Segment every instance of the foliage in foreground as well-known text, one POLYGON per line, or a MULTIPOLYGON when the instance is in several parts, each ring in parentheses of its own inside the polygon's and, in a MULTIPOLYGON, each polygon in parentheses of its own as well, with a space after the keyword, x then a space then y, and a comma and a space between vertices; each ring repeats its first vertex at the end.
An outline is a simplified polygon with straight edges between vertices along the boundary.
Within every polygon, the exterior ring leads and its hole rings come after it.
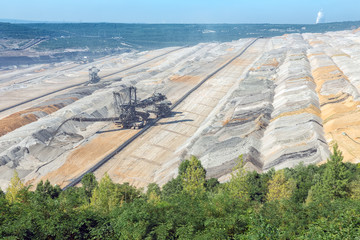
POLYGON ((333 154, 326 164, 319 166, 311 165, 307 166, 299 165, 292 169, 271 170, 266 173, 245 172, 241 158, 233 171, 231 181, 221 184, 215 179, 205 179, 206 173, 199 160, 195 157, 183 161, 179 168, 179 175, 161 188, 154 183, 150 184, 145 192, 126 184, 115 184, 106 174, 98 183, 92 174, 86 175, 82 181, 82 187, 72 188, 64 191, 48 182, 40 182, 33 193, 21 183, 16 173, 5 195, 0 190, 0 236, 5 239, 356 239, 360 238, 360 186, 359 169, 356 164, 343 163, 341 153, 335 144, 333 154))

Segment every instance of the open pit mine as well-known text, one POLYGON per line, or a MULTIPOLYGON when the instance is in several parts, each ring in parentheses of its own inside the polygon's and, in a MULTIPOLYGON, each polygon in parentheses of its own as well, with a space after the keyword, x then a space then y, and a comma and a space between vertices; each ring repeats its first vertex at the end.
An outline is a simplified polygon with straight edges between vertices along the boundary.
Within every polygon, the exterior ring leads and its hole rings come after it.
POLYGON ((117 183, 127 182, 138 187, 144 187, 153 182, 162 185, 175 176, 180 162, 192 155, 197 156, 207 171, 207 178, 215 177, 222 181, 227 181, 238 157, 242 154, 247 169, 262 172, 272 168, 279 169, 302 164, 320 164, 329 157, 331 147, 336 141, 344 155, 345 161, 360 162, 360 31, 292 34, 269 38, 247 39, 224 43, 204 43, 193 46, 168 48, 142 52, 131 52, 104 57, 93 62, 80 64, 71 62, 32 65, 26 68, 2 71, 0 77, 0 187, 5 190, 15 169, 26 184, 35 186, 41 180, 47 180, 64 188, 78 184, 84 173, 93 172, 98 179, 106 173, 117 183), (122 112, 130 108, 132 97, 114 94, 136 88, 136 105, 127 116, 132 116, 128 125, 122 112), (162 96, 160 100, 166 99, 166 104, 154 100, 154 96, 162 96), (165 108, 166 114, 162 114, 161 106, 165 108))

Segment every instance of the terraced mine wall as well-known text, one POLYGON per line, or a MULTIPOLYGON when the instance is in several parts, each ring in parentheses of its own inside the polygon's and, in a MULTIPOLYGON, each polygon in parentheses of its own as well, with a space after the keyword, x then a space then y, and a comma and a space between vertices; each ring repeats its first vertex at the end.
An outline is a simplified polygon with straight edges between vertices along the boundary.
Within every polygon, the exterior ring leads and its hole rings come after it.
POLYGON ((56 129, 60 124, 68 118, 76 115, 80 115, 86 117, 107 117, 113 114, 111 105, 104 105, 104 102, 111 102, 106 93, 92 95, 90 102, 85 99, 78 100, 77 107, 65 107, 49 116, 44 117, 28 125, 6 134, 6 138, 1 140, 0 150, 1 154, 0 161, 0 169, 4 178, 10 169, 16 169, 21 176, 26 176, 35 170, 52 162, 73 147, 73 144, 83 140, 86 135, 86 128, 91 124, 83 122, 76 122, 65 124, 61 129, 58 137, 55 141, 55 147, 48 144, 56 129), (82 136, 76 133, 82 131, 82 136))
POLYGON ((220 177, 231 172, 232 167, 236 164, 237 157, 242 154, 248 168, 260 171, 267 170, 273 167, 278 168, 290 167, 302 162, 306 164, 317 163, 321 159, 326 159, 329 154, 327 143, 324 137, 319 101, 315 88, 315 84, 311 74, 311 68, 306 56, 307 45, 300 35, 293 35, 279 47, 264 54, 249 71, 247 76, 229 98, 227 103, 216 117, 210 128, 206 129, 192 147, 189 153, 199 157, 207 168, 209 177, 220 177), (287 44, 291 44, 293 48, 289 48, 287 44))
POLYGON ((306 57, 306 48, 293 48, 288 51, 284 62, 280 67, 276 78, 274 82, 276 86, 273 105, 274 109, 271 116, 271 120, 262 140, 262 150, 264 166, 263 169, 267 170, 273 167, 280 168, 291 167, 301 162, 307 164, 316 163, 321 159, 326 159, 329 154, 327 143, 324 137, 319 100, 315 90, 315 84, 312 78, 310 65, 306 57))
POLYGON ((328 142, 336 141, 339 145, 347 161, 358 162, 360 158, 360 150, 359 91, 359 79, 360 75, 358 66, 360 54, 359 38, 354 34, 341 33, 329 33, 324 36, 320 34, 305 35, 308 41, 313 43, 312 48, 308 50, 308 57, 310 61, 312 69, 312 73, 317 86, 316 90, 319 97, 324 128, 325 136, 328 142))
MULTIPOLYGON (((334 136, 335 132, 339 132, 341 125, 351 133, 357 133, 357 121, 343 119, 358 113, 357 107, 359 103, 352 100, 358 98, 358 90, 359 71, 355 70, 356 61, 352 60, 349 54, 353 54, 350 49, 342 50, 333 47, 338 45, 329 39, 329 43, 325 47, 322 41, 313 39, 316 34, 305 34, 305 38, 298 33, 277 38, 273 38, 271 44, 275 49, 263 54, 250 70, 247 76, 229 98, 220 112, 214 119, 210 127, 204 130, 190 148, 188 155, 199 156, 207 170, 208 177, 215 177, 226 180, 239 155, 242 155, 247 167, 261 172, 274 168, 279 169, 287 167, 292 167, 300 163, 311 164, 322 162, 328 158, 332 144, 346 138, 348 143, 352 140, 351 145, 339 143, 348 157, 347 161, 359 161, 358 142, 345 132, 341 132, 334 136), (336 131, 333 125, 334 119, 329 125, 328 120, 337 116, 342 117, 337 122, 336 131), (352 157, 346 148, 351 148, 352 157), (336 108, 341 106, 342 110, 336 108)), ((354 41, 342 40, 342 44, 353 46, 354 41)), ((325 34, 317 34, 323 38, 325 34)))
MULTIPOLYGON (((345 31, 344 32, 292 34, 266 39, 259 39, 241 55, 195 90, 180 104, 173 109, 173 115, 160 121, 94 172, 99 179, 106 171, 115 182, 126 182, 143 188, 152 182, 163 184, 177 174, 177 168, 182 160, 192 155, 198 156, 207 171, 207 177, 215 177, 222 181, 227 181, 238 158, 242 154, 247 169, 260 172, 294 166, 300 163, 315 164, 324 162, 329 156, 331 147, 336 141, 345 156, 345 161, 360 162, 360 112, 359 101, 360 71, 360 31, 345 31)), ((105 156, 136 134, 138 130, 119 130, 113 124, 99 123, 68 122, 62 126, 59 132, 49 146, 49 140, 58 126, 67 119, 74 116, 93 117, 114 117, 112 91, 132 85, 136 86, 141 98, 147 97, 155 91, 165 93, 171 102, 175 102, 210 74, 232 59, 248 45, 249 40, 242 40, 226 43, 210 43, 187 47, 122 73, 117 69, 116 56, 101 63, 106 74, 114 73, 114 79, 122 79, 103 85, 94 85, 88 95, 69 92, 49 101, 15 113, 14 117, 28 120, 26 124, 9 129, 2 128, 3 135, 0 139, 0 185, 4 190, 15 168, 29 185, 45 179, 63 187, 92 167, 105 156), (54 110, 41 108, 53 105, 59 106, 54 110)), ((155 54, 149 52, 137 55, 139 62, 155 54)), ((169 50, 159 50, 157 54, 164 53, 169 50)), ((2 118, 0 124, 10 119, 2 118)))
POLYGON ((276 66, 283 60, 284 54, 284 50, 272 50, 264 55, 257 61, 237 87, 229 97, 228 100, 209 126, 202 132, 200 136, 192 145, 188 153, 199 157, 207 170, 209 177, 219 177, 231 172, 232 167, 236 164, 236 159, 243 153, 245 161, 260 172, 264 164, 260 161, 261 141, 265 128, 269 123, 273 109, 274 85, 273 78, 276 73, 276 66))
POLYGON ((0 137, 19 128, 28 124, 36 121, 42 117, 46 116, 68 105, 73 103, 79 99, 91 95, 95 91, 105 87, 109 84, 105 83, 100 84, 87 86, 83 86, 79 88, 73 89, 67 93, 59 95, 41 103, 35 106, 12 114, 1 119, 0 120, 0 137))

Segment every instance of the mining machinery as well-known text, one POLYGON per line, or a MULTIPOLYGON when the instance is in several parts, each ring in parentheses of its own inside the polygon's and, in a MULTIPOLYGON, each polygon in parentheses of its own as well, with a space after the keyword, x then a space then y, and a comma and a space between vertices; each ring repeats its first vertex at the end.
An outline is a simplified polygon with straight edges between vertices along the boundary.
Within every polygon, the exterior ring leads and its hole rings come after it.
POLYGON ((100 81, 100 77, 98 76, 98 72, 99 72, 101 71, 97 68, 95 67, 93 67, 89 69, 89 83, 93 84, 98 82, 100 81))
POLYGON ((113 121, 118 125, 124 128, 136 128, 143 127, 146 123, 151 113, 155 114, 156 118, 168 116, 171 111, 170 108, 171 103, 168 101, 166 101, 166 96, 160 93, 155 93, 150 97, 143 100, 138 100, 137 98, 136 87, 129 87, 126 94, 119 92, 113 92, 115 113, 119 116, 117 120, 113 121))
POLYGON ((114 122, 118 126, 124 129, 137 129, 141 128, 146 125, 149 120, 151 113, 157 118, 166 117, 171 113, 171 102, 167 100, 166 95, 159 93, 154 93, 151 97, 141 100, 137 99, 137 89, 132 86, 122 90, 118 92, 113 92, 114 103, 114 107, 116 116, 108 118, 102 118, 74 117, 68 119, 63 122, 57 129, 50 140, 49 145, 59 130, 65 123, 70 121, 83 122, 114 122))

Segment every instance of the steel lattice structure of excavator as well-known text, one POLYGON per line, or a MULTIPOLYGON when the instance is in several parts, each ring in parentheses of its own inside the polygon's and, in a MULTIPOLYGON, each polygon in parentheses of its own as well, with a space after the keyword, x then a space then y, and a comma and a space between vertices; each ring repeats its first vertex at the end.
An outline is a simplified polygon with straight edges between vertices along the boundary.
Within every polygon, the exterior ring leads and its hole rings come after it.
MULTIPOLYGON (((114 102, 114 107, 117 117, 103 118, 72 117, 66 120, 58 127, 53 136, 54 137, 62 126, 67 122, 71 121, 84 122, 113 122, 119 126, 125 129, 136 129, 141 128, 149 121, 150 114, 154 114, 156 118, 167 117, 171 112, 171 103, 164 94, 159 93, 155 93, 150 97, 143 100, 137 99, 137 89, 133 86, 126 88, 122 91, 117 92, 113 92, 114 102)), ((49 143, 50 144, 53 139, 52 137, 49 143)))
POLYGON ((98 68, 94 67, 93 67, 89 69, 89 83, 93 83, 92 84, 96 83, 100 81, 100 76, 99 78, 98 73, 101 71, 98 68))
POLYGON ((155 93, 150 97, 143 100, 138 100, 137 98, 136 87, 130 87, 127 89, 127 93, 121 92, 113 92, 115 112, 119 117, 114 120, 116 124, 125 128, 136 128, 143 127, 146 123, 151 113, 155 114, 156 118, 168 116, 171 111, 170 107, 171 103, 167 100, 166 96, 160 93, 155 93))
POLYGON ((115 117, 107 118, 96 118, 74 117, 65 121, 91 122, 110 121, 115 122, 119 126, 123 128, 140 128, 144 126, 150 117, 150 113, 155 114, 156 118, 168 116, 171 111, 170 107, 171 103, 169 102, 164 94, 159 93, 155 93, 150 97, 143 100, 137 99, 137 89, 132 86, 124 90, 128 91, 113 92, 115 113, 119 116, 115 117))

